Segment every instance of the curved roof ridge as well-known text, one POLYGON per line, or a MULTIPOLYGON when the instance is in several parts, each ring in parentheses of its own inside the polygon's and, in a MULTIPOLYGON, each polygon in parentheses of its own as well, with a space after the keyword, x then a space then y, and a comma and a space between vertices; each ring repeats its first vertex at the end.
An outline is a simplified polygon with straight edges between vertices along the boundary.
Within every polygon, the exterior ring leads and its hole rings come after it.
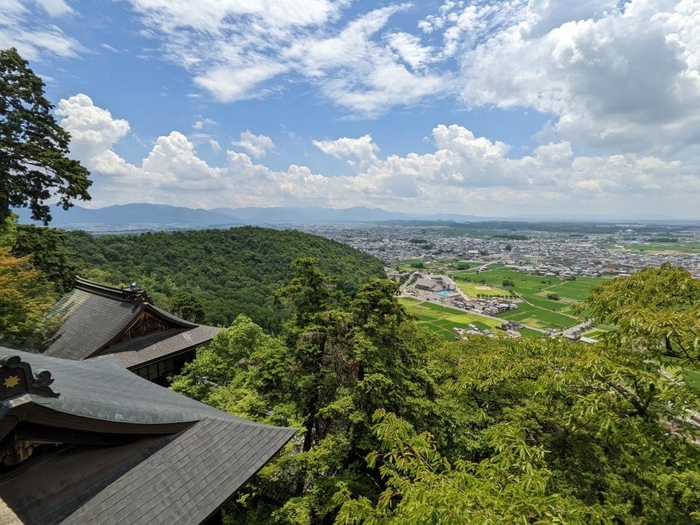
POLYGON ((51 389, 59 395, 53 398, 30 394, 32 402, 49 410, 83 418, 120 423, 160 425, 164 424, 194 422, 207 418, 226 420, 246 425, 264 425, 235 416, 150 382, 125 369, 113 357, 105 356, 83 361, 69 360, 0 347, 0 354, 19 356, 22 361, 30 364, 35 374, 45 371, 50 371, 52 380, 51 389))

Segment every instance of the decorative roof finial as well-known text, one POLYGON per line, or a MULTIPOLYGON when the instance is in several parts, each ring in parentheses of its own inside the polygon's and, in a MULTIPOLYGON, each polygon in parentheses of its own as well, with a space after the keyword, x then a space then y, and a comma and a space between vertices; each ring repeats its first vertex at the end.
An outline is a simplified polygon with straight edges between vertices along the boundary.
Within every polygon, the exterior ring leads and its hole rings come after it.
POLYGON ((32 372, 31 367, 28 363, 21 361, 20 357, 16 356, 5 356, 0 359, 0 402, 17 397, 26 393, 39 395, 45 397, 58 397, 59 395, 48 387, 54 382, 49 371, 42 371, 36 377, 32 372))

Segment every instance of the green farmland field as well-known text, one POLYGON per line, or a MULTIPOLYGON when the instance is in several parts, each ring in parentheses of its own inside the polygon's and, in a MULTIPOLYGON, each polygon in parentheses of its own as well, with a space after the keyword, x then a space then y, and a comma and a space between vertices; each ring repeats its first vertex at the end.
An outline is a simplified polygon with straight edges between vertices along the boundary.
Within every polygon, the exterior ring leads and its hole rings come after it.
POLYGON ((423 302, 410 298, 400 298, 400 302, 407 310, 411 314, 415 316, 419 319, 419 324, 423 324, 437 333, 446 340, 450 341, 454 340, 453 327, 467 329, 470 323, 481 329, 493 329, 502 323, 498 321, 480 316, 444 307, 440 305, 428 302, 423 302))
POLYGON ((514 321, 527 325, 542 328, 564 329, 575 325, 580 321, 576 317, 532 306, 525 303, 521 303, 516 310, 512 310, 498 314, 497 317, 507 320, 514 321))
MULTIPOLYGON (((459 288, 489 285, 495 287, 501 287, 504 280, 511 280, 514 285, 513 290, 530 304, 520 304, 517 310, 501 313, 498 317, 519 322, 541 328, 563 329, 578 324, 580 316, 572 312, 572 305, 585 299, 590 288, 602 282, 601 278, 580 277, 573 281, 564 280, 557 277, 547 277, 524 274, 501 266, 491 266, 489 271, 479 272, 463 272, 457 273, 452 276, 458 283, 459 288), (548 298, 547 294, 557 294, 560 300, 553 300, 548 298)), ((469 292, 464 290, 467 294, 471 296, 469 292)))
POLYGON ((471 298, 475 298, 479 296, 501 296, 510 294, 506 290, 472 282, 456 279, 458 285, 460 290, 471 298))

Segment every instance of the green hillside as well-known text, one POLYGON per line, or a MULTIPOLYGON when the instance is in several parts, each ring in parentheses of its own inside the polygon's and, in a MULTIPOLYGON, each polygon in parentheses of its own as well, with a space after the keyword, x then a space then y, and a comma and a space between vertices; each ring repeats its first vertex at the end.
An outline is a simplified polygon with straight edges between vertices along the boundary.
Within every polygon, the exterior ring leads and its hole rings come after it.
POLYGON ((286 315, 282 309, 274 305, 274 291, 293 277, 291 262, 300 257, 316 258, 323 272, 338 277, 336 287, 352 294, 369 277, 384 277, 383 265, 379 260, 340 243, 297 231, 244 227, 225 230, 204 230, 168 233, 149 233, 133 236, 92 236, 83 232, 68 233, 68 248, 77 254, 81 276, 108 284, 124 286, 134 282, 147 291, 158 305, 172 309, 172 299, 187 293, 201 303, 203 314, 197 321, 227 326, 243 312, 265 329, 278 332, 286 315))

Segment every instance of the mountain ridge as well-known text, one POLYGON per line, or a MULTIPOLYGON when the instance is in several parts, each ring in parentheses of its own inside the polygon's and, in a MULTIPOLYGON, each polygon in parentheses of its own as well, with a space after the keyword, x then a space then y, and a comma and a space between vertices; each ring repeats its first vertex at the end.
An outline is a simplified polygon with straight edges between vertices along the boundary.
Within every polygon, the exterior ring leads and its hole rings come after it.
MULTIPOLYGON (((345 208, 305 207, 244 207, 236 208, 220 207, 209 210, 148 203, 130 203, 91 209, 75 205, 67 211, 53 205, 51 211, 53 218, 51 225, 55 227, 76 228, 92 225, 104 227, 149 226, 160 228, 220 227, 250 225, 329 224, 352 224, 406 221, 484 222, 495 221, 522 222, 581 222, 698 224, 700 221, 665 217, 646 218, 602 216, 581 217, 567 216, 545 216, 487 217, 465 214, 443 213, 431 214, 396 212, 362 206, 345 208)), ((28 209, 16 209, 22 223, 33 223, 28 209)))

